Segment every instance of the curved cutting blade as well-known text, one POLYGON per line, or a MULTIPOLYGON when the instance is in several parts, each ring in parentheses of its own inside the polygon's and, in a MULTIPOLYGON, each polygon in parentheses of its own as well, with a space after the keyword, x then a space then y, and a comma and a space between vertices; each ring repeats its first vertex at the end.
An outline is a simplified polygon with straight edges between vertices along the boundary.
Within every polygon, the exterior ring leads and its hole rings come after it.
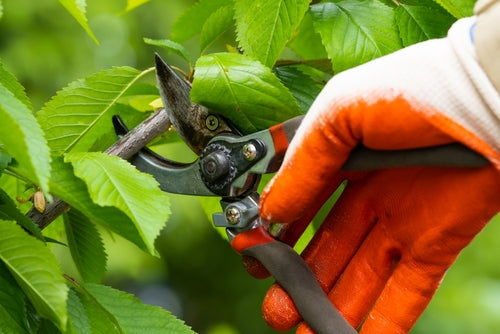
POLYGON ((210 140, 217 135, 223 133, 237 133, 221 116, 198 104, 191 102, 190 95, 191 85, 183 79, 157 54, 155 54, 155 63, 157 80, 160 93, 164 105, 169 115, 170 121, 184 142, 199 156, 202 151, 210 140))

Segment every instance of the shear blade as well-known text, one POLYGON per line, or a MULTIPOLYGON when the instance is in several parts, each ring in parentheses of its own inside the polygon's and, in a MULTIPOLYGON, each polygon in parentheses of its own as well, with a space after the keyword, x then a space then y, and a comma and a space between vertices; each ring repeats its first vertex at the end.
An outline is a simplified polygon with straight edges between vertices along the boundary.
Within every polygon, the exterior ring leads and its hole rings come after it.
POLYGON ((185 143, 199 156, 203 150, 211 139, 217 135, 223 133, 237 133, 221 116, 198 104, 191 102, 190 95, 191 85, 183 79, 157 54, 155 54, 155 62, 157 81, 161 97, 164 105, 169 115, 170 120, 173 126, 185 143))

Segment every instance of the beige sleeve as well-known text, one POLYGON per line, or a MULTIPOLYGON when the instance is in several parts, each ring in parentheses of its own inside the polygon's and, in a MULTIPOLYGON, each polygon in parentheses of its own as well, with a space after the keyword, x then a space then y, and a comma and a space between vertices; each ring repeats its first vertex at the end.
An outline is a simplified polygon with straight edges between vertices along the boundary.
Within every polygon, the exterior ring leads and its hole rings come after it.
POLYGON ((490 80, 496 88, 499 93, 500 91, 500 7, 500 0, 479 0, 476 4, 474 10, 477 17, 476 25, 474 35, 474 42, 478 60, 480 64, 488 76, 490 80))

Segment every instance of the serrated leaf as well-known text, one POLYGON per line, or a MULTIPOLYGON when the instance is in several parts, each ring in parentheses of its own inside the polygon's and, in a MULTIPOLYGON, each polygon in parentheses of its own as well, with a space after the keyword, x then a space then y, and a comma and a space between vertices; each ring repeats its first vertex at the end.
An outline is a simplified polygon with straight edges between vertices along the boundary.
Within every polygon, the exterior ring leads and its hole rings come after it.
POLYGON ((130 67, 117 67, 96 73, 84 79, 75 81, 62 90, 37 113, 38 120, 46 134, 49 146, 54 153, 61 154, 75 149, 79 151, 88 151, 103 133, 102 129, 109 126, 110 119, 119 100, 133 84, 152 70, 139 71, 130 67))
POLYGON ((150 1, 151 0, 127 0, 127 4, 125 9, 124 12, 128 12, 150 1))
POLYGON ((30 110, 32 110, 32 106, 31 102, 27 96, 24 87, 19 83, 14 75, 6 70, 0 61, 0 83, 4 86, 21 102, 30 110))
POLYGON ((5 220, 10 220, 15 221, 28 231, 39 239, 44 241, 44 237, 42 235, 40 230, 36 224, 30 219, 20 212, 13 200, 9 196, 3 189, 0 189, 0 219, 5 220))
POLYGON ((315 81, 309 76, 294 67, 279 67, 274 70, 275 73, 280 80, 290 91, 295 98, 299 106, 301 113, 306 114, 315 99, 322 89, 322 85, 315 81))
POLYGON ((69 289, 68 296, 67 308, 69 317, 68 328, 68 333, 85 334, 91 333, 91 327, 89 319, 85 311, 85 308, 77 294, 73 289, 69 289))
POLYGON ((142 238, 134 223, 122 212, 116 208, 112 207, 102 207, 94 203, 90 197, 85 183, 74 175, 72 165, 63 161, 61 157, 53 158, 53 171, 51 177, 51 188, 54 194, 63 200, 71 206, 84 214, 93 221, 109 229, 135 244, 141 249, 148 252, 147 244, 142 238))
POLYGON ((155 39, 145 38, 143 39, 146 44, 157 46, 164 48, 168 51, 172 52, 178 55, 188 62, 190 65, 191 61, 191 57, 189 52, 185 47, 178 43, 174 41, 167 39, 155 39))
POLYGON ((360 1, 344 1, 333 3, 322 3, 311 6, 315 29, 320 33, 324 45, 333 64, 333 68, 336 73, 361 64, 399 49, 402 47, 397 28, 394 22, 394 10, 390 7, 377 0, 362 0, 360 1))
POLYGON ((93 33, 91 29, 88 24, 86 16, 86 0, 58 0, 74 18, 93 40, 97 45, 99 42, 93 33))
POLYGON ((316 59, 327 58, 328 56, 324 47, 321 41, 321 36, 314 29, 313 24, 313 20, 310 12, 308 11, 305 15, 298 29, 297 30, 297 34, 289 44, 289 47, 299 56, 304 59, 316 59))
POLYGON ((28 333, 26 313, 26 307, 24 294, 2 262, 0 264, 0 331, 7 333, 28 333))
POLYGON ((446 36, 448 30, 455 20, 450 14, 431 0, 419 1, 415 4, 402 4, 396 8, 396 22, 398 26, 403 45, 406 46, 429 39, 436 38, 440 38, 446 36))
POLYGON ((46 193, 49 193, 48 180, 50 173, 50 156, 47 142, 41 129, 31 111, 25 103, 17 98, 18 95, 23 99, 24 92, 19 85, 14 84, 7 75, 5 78, 8 88, 3 85, 4 78, 0 76, 0 142, 4 145, 3 147, 12 157, 16 159, 22 169, 26 171, 27 176, 46 193))
POLYGON ((75 153, 67 156, 67 160, 73 164, 75 174, 86 182, 91 197, 95 203, 101 206, 112 206, 121 210, 132 220, 151 254, 155 254, 154 241, 165 224, 170 212, 166 205, 167 199, 166 195, 159 189, 157 181, 149 174, 141 173, 126 161, 120 158, 97 152, 75 153))
POLYGON ((98 230, 89 219, 77 210, 73 209, 64 215, 64 224, 71 256, 80 274, 85 282, 96 283, 100 283, 106 271, 106 263, 107 257, 105 252, 104 245, 98 230))
POLYGON ((224 53, 217 53, 204 56, 199 58, 196 65, 191 97, 193 101, 203 105, 218 112, 232 122, 242 132, 249 133, 266 128, 300 114, 298 106, 290 92, 283 85, 270 69, 264 66, 259 62, 240 54, 224 53))
POLYGON ((287 43, 291 38, 302 19, 308 8, 310 0, 235 0, 235 17, 237 29, 237 34, 239 42, 246 54, 260 61, 265 65, 269 67, 273 65, 287 43))
POLYGON ((204 24, 200 33, 200 46, 202 55, 208 47, 220 36, 228 29, 233 25, 233 14, 234 16, 233 6, 229 5, 221 7, 211 14, 208 18, 204 24))
POLYGON ((476 0, 434 0, 439 4, 457 19, 465 17, 472 16, 473 14, 473 10, 476 0))
POLYGON ((187 40, 199 33, 200 33, 207 19, 216 11, 220 8, 225 6, 232 5, 233 0, 200 0, 181 14, 171 27, 171 40, 178 42, 182 42, 187 40))
POLYGON ((176 318, 169 312, 157 306, 153 306, 144 304, 138 299, 132 295, 126 293, 106 286, 93 284, 84 284, 83 288, 107 313, 111 315, 118 326, 118 332, 123 333, 141 333, 146 332, 150 334, 160 333, 191 334, 195 333, 182 321, 176 318))
POLYGON ((40 241, 30 236, 15 223, 7 221, 0 221, 0 259, 6 266, 37 311, 41 317, 47 318, 57 325, 59 329, 64 330, 66 326, 67 316, 66 308, 67 288, 60 269, 54 256, 50 250, 40 241))

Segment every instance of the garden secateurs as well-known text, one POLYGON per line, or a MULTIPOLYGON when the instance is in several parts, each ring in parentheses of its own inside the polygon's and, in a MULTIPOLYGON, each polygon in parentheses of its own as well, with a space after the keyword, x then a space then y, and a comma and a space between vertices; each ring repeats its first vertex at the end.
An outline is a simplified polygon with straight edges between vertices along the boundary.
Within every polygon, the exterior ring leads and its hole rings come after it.
MULTIPOLYGON (((291 296, 300 314, 310 327, 318 333, 357 333, 332 305, 319 285, 312 272, 299 255, 288 245, 280 241, 280 236, 287 226, 279 223, 268 222, 260 217, 258 209, 259 196, 257 189, 261 175, 275 172, 279 169, 289 144, 302 120, 300 116, 264 130, 247 135, 242 135, 219 115, 189 100, 190 85, 182 79, 157 55, 155 59, 157 77, 160 93, 171 122, 181 137, 200 158, 189 164, 171 161, 145 148, 129 160, 139 169, 154 176, 159 183, 162 190, 166 192, 199 196, 219 196, 223 212, 215 213, 212 218, 217 227, 225 227, 232 247, 239 253, 256 258, 291 296)), ((430 166, 459 166, 472 167, 486 165, 487 161, 480 155, 458 144, 440 147, 390 152, 373 151, 360 147, 354 150, 342 169, 350 171, 421 165, 430 166)), ((123 135, 129 130, 121 120, 116 116, 113 120, 117 135, 123 135)))

